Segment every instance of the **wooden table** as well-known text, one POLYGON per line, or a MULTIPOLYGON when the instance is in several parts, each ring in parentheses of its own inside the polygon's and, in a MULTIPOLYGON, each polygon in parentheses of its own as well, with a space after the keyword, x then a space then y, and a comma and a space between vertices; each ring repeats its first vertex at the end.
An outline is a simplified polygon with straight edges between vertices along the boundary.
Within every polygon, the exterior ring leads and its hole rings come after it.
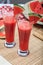
MULTIPOLYGON (((16 44, 14 48, 6 48, 4 45, 5 40, 0 39, 0 55, 1 55, 13 65, 43 65, 43 41, 42 41, 31 34, 30 41, 30 54, 28 56, 24 57, 19 56, 17 53, 18 48, 19 44, 18 33, 17 27, 16 26, 15 39, 16 44)), ((33 34, 33 31, 32 32, 33 34)))

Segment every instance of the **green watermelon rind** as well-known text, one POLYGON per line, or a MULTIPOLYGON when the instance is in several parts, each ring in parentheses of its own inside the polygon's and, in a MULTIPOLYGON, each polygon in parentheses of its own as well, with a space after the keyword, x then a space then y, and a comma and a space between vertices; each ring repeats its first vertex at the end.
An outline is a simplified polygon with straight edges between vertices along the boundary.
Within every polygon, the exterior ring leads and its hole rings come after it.
POLYGON ((29 16, 36 16, 40 18, 42 18, 42 16, 38 14, 34 13, 28 13, 29 16))
POLYGON ((21 8, 24 10, 25 10, 23 6, 22 8, 22 6, 18 4, 15 4, 13 5, 21 8))

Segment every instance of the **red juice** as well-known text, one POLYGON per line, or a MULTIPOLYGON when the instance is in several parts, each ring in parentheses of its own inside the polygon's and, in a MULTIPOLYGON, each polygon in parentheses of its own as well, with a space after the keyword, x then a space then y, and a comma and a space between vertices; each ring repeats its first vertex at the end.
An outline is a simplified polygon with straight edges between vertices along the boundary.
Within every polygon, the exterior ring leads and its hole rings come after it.
POLYGON ((5 20, 7 21, 4 22, 5 28, 6 40, 6 41, 10 43, 10 42, 14 42, 14 35, 15 29, 16 21, 13 17, 12 20, 10 17, 6 17, 5 20))
POLYGON ((28 46, 30 35, 32 27, 28 21, 22 21, 24 22, 19 22, 18 26, 19 36, 19 46, 20 50, 25 51, 29 50, 28 49, 28 46))

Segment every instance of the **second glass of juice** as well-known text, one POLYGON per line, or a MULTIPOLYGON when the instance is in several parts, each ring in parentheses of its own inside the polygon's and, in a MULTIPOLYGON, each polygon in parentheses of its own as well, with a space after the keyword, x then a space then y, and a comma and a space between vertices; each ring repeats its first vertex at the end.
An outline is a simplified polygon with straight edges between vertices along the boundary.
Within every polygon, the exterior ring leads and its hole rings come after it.
POLYGON ((32 26, 30 22, 26 20, 22 20, 18 21, 18 26, 19 38, 19 45, 18 54, 22 56, 27 56, 29 53, 29 41, 31 32, 32 26))
POLYGON ((13 10, 12 12, 10 11, 5 11, 5 13, 3 13, 3 16, 5 29, 6 40, 4 45, 7 47, 11 47, 10 48, 15 46, 14 38, 15 32, 16 20, 14 17, 13 10))

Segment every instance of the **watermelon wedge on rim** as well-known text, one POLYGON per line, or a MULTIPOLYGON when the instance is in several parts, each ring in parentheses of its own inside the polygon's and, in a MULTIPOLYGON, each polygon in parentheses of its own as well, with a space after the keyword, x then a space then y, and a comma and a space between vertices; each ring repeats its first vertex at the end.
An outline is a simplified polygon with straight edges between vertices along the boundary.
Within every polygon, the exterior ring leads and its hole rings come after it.
POLYGON ((23 12, 24 10, 25 9, 21 6, 17 4, 14 4, 14 15, 17 15, 23 12))
POLYGON ((41 15, 33 13, 29 13, 29 15, 28 13, 29 17, 30 23, 31 21, 34 25, 41 17, 41 15))

